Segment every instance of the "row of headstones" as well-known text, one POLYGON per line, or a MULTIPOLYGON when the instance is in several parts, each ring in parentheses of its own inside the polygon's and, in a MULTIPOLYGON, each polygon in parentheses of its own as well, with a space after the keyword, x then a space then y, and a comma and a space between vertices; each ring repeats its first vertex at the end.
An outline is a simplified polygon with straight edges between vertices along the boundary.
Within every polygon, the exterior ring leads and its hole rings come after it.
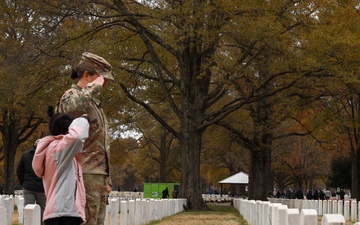
POLYGON ((230 202, 232 199, 233 198, 228 195, 212 194, 202 194, 202 197, 205 202, 230 202))
MULTIPOLYGON (((107 211, 105 220, 105 224, 116 225, 120 224, 124 225, 139 225, 148 223, 155 220, 161 220, 162 218, 176 214, 184 210, 183 205, 186 205, 186 199, 147 199, 125 200, 115 197, 111 197, 107 206, 107 211), (127 213, 120 213, 125 212, 127 213)), ((37 204, 30 204, 25 207, 23 206, 24 202, 24 198, 21 196, 15 196, 15 199, 11 196, 6 197, 0 196, 0 225, 12 225, 12 217, 14 210, 14 205, 17 205, 19 221, 23 221, 24 225, 41 225, 40 208, 37 204)))
MULTIPOLYGON (((111 197, 119 197, 125 199, 132 199, 143 198, 144 194, 144 192, 140 192, 122 191, 111 191, 109 195, 111 197)), ((23 190, 16 190, 14 191, 15 195, 23 195, 23 190)))
MULTIPOLYGON (((242 215, 249 225, 318 225, 318 215, 316 209, 308 209, 288 208, 288 206, 280 203, 271 203, 268 201, 260 201, 241 199, 234 199, 234 206, 240 213, 242 215)), ((323 225, 345 225, 346 223, 344 216, 340 214, 325 214, 322 216, 321 223, 323 225)), ((356 225, 360 225, 360 223, 356 223, 356 225)))
POLYGON ((144 194, 144 192, 127 192, 123 191, 119 192, 117 191, 114 191, 110 192, 109 196, 112 197, 118 197, 124 199, 134 199, 143 198, 144 194))
POLYGON ((108 220, 110 223, 110 225, 126 224, 127 225, 136 225, 147 224, 151 222, 151 221, 160 220, 164 218, 178 213, 183 211, 184 207, 187 203, 186 199, 146 199, 126 200, 122 200, 119 198, 109 198, 109 204, 107 208, 107 215, 105 219, 105 224, 108 224, 108 220), (120 222, 118 215, 120 213, 120 222), (122 212, 128 212, 126 213, 121 213, 122 212))
POLYGON ((300 210, 303 209, 315 209, 319 216, 327 214, 339 214, 343 215, 346 221, 351 221, 353 222, 360 221, 357 217, 359 208, 356 199, 341 201, 343 200, 314 200, 292 199, 285 199, 269 198, 270 203, 280 203, 289 207, 287 208, 296 208, 300 210))

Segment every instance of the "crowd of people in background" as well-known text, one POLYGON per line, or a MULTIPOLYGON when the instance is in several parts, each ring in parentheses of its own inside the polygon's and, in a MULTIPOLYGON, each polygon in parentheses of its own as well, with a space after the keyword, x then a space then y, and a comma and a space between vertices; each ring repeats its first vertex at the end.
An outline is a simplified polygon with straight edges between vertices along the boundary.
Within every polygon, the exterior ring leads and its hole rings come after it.
POLYGON ((337 192, 333 191, 331 192, 328 190, 320 190, 316 189, 313 193, 312 190, 309 190, 305 193, 303 193, 301 189, 295 190, 297 191, 290 189, 292 188, 289 188, 285 190, 287 191, 274 190, 273 195, 273 197, 279 198, 296 199, 320 200, 326 200, 330 198, 331 197, 336 197, 341 200, 344 200, 345 196, 345 192, 342 188, 341 190, 337 192))

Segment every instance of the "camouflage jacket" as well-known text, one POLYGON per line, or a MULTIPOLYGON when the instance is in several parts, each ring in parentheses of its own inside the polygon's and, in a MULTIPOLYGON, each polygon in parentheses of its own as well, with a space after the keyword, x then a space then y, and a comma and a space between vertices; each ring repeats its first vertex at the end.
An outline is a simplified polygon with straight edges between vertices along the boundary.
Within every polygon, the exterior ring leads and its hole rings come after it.
MULTIPOLYGON (((85 142, 82 154, 82 161, 83 173, 94 174, 103 174, 109 176, 110 150, 110 142, 108 122, 102 109, 99 100, 95 98, 101 89, 101 85, 88 84, 84 89, 77 85, 72 85, 71 89, 67 90, 61 97, 55 109, 56 112, 64 112, 72 114, 78 117, 84 114, 88 115, 90 124, 89 137, 85 142)), ((109 182, 111 184, 110 179, 109 182)))

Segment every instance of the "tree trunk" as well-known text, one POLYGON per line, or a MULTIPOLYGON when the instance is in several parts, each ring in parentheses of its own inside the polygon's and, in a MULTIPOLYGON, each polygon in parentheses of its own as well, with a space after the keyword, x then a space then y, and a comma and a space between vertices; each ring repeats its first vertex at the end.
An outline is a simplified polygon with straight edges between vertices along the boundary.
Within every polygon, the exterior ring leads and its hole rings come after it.
MULTIPOLYGON (((360 197, 359 183, 360 179, 360 172, 359 174, 360 168, 360 158, 355 156, 353 156, 352 165, 352 182, 351 193, 351 197, 354 198, 359 199, 360 197)), ((355 155, 359 156, 360 152, 360 148, 358 146, 357 149, 357 154, 355 155)))
POLYGON ((273 136, 272 133, 272 125, 274 121, 271 120, 271 114, 272 102, 267 99, 262 99, 251 107, 250 111, 254 122, 253 145, 252 149, 250 149, 251 155, 251 166, 249 178, 249 199, 260 200, 267 200, 268 193, 273 191, 273 183, 271 171, 271 156, 273 136))
POLYGON ((268 193, 272 191, 272 189, 269 184, 271 183, 271 148, 265 146, 262 148, 260 147, 256 149, 251 151, 251 158, 252 162, 249 177, 249 199, 267 201, 268 193))
POLYGON ((189 67, 184 66, 183 76, 182 95, 182 113, 180 118, 181 126, 180 132, 181 160, 181 167, 182 171, 181 176, 181 190, 180 194, 182 198, 187 198, 188 208, 198 210, 209 209, 202 197, 200 167, 200 161, 201 145, 202 131, 197 129, 202 117, 203 109, 199 105, 201 101, 201 91, 195 91, 199 88, 197 85, 196 75, 199 68, 195 66, 196 70, 194 72, 191 68, 193 63, 189 55, 185 57, 188 62, 189 67))
MULTIPOLYGON (((352 166, 352 171, 351 176, 352 180, 351 189, 351 197, 353 198, 360 199, 360 148, 360 133, 359 135, 360 127, 358 126, 357 125, 356 129, 352 129, 355 131, 354 134, 355 144, 350 146, 352 146, 351 150, 352 166)), ((353 108, 353 117, 355 121, 357 120, 355 119, 360 117, 360 111, 353 108)), ((355 106, 359 106, 360 104, 359 100, 357 100, 355 106)), ((359 99, 359 94, 356 99, 359 99)))
POLYGON ((168 181, 167 176, 167 163, 169 151, 169 149, 167 149, 166 141, 167 139, 167 132, 165 131, 162 135, 161 133, 160 148, 160 182, 163 183, 167 182, 168 181))
POLYGON ((15 163, 14 163, 17 147, 18 149, 18 137, 15 131, 16 131, 15 126, 16 128, 18 127, 13 124, 15 123, 10 123, 14 126, 5 126, 6 130, 3 134, 4 152, 4 194, 8 194, 10 195, 14 194, 14 183, 15 185, 14 179, 15 175, 14 174, 14 167, 15 163))
POLYGON ((200 168, 200 160, 201 138, 201 134, 196 131, 192 125, 192 121, 187 120, 184 125, 185 125, 183 133, 183 140, 181 140, 182 158, 182 164, 181 185, 181 189, 180 196, 187 199, 188 207, 192 209, 200 210, 208 208, 202 197, 201 185, 200 168))
POLYGON ((5 185, 4 190, 4 194, 8 194, 10 195, 14 194, 14 176, 15 178, 14 171, 14 166, 15 154, 16 150, 12 149, 4 149, 5 154, 4 161, 4 176, 5 174, 4 181, 5 185))

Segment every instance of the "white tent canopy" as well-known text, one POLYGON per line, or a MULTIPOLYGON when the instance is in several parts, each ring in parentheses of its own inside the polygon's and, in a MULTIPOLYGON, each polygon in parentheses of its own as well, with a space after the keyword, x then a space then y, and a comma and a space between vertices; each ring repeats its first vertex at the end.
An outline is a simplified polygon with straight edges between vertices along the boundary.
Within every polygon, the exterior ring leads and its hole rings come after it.
POLYGON ((248 174, 244 173, 245 172, 240 172, 238 173, 233 175, 218 182, 218 183, 223 184, 248 184, 249 180, 248 178, 248 174))

